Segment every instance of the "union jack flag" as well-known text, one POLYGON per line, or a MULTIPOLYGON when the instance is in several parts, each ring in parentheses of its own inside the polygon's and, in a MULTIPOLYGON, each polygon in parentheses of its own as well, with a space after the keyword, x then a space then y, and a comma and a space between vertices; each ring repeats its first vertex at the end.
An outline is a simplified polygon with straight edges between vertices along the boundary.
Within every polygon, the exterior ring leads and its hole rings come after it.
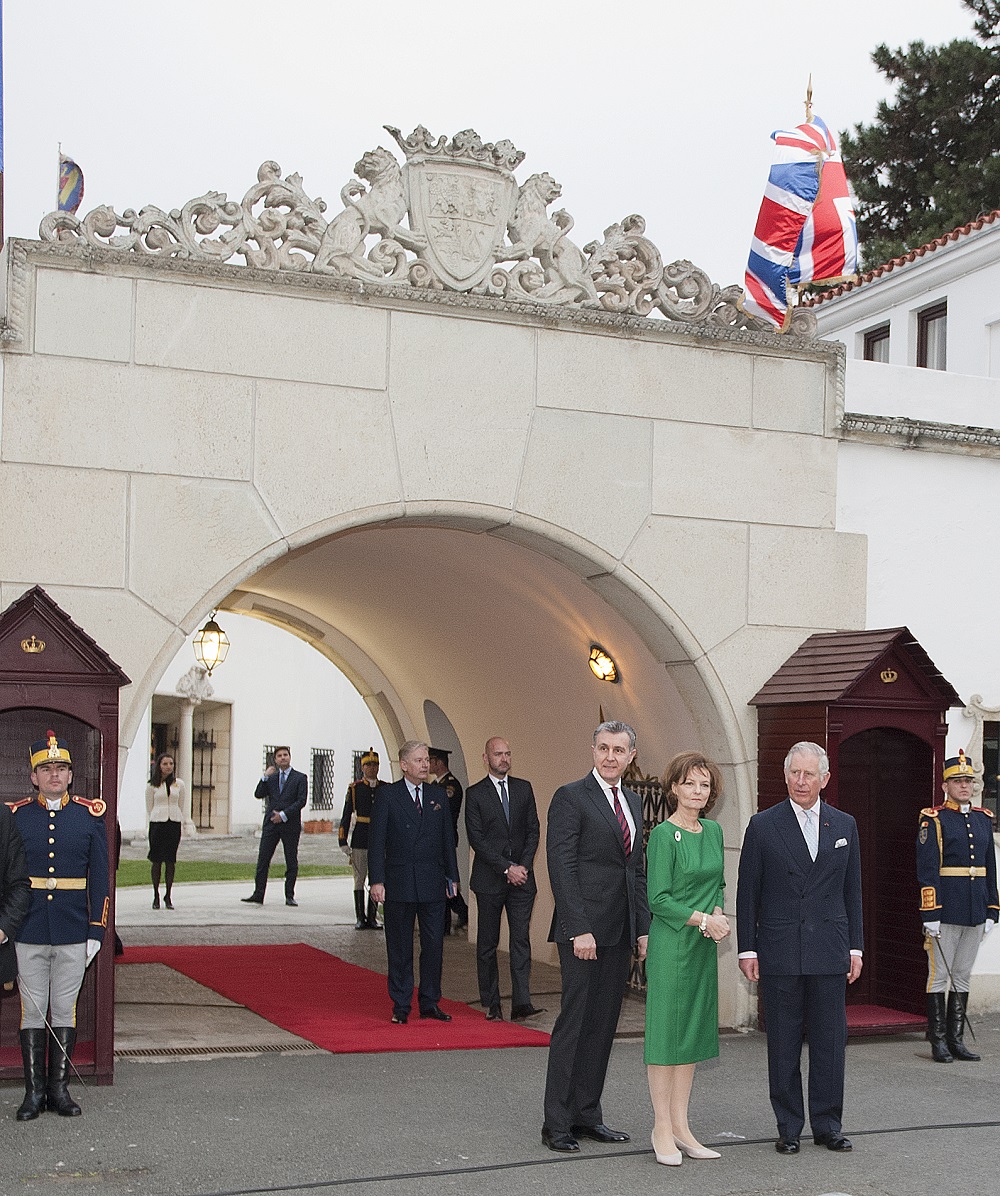
POLYGON ((744 310, 785 332, 791 318, 788 288, 811 282, 826 282, 851 276, 857 269, 856 229, 843 166, 832 134, 822 120, 815 118, 793 129, 772 132, 777 150, 757 219, 745 279, 744 310))

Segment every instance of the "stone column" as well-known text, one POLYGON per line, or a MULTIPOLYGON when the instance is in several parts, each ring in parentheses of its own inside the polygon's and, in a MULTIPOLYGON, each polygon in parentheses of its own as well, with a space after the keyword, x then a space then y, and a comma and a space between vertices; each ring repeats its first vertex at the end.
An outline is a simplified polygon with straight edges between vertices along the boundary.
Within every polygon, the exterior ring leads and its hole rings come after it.
POLYGON ((181 696, 177 759, 175 760, 177 776, 185 783, 186 803, 183 811, 183 835, 196 836, 198 831, 191 814, 192 805, 193 739, 193 716, 196 706, 215 692, 208 679, 207 672, 201 665, 193 665, 176 685, 176 692, 181 696))

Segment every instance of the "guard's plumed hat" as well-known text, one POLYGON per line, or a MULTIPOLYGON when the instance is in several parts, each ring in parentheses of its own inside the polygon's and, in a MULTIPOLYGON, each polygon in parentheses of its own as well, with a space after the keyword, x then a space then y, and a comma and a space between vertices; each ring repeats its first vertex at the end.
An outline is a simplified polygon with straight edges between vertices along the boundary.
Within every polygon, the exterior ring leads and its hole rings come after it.
POLYGON ((58 738, 52 730, 47 730, 46 738, 32 743, 30 750, 30 760, 31 768, 35 769, 39 764, 49 762, 72 764, 68 742, 58 738))
POLYGON ((955 757, 949 758, 944 761, 943 776, 944 781, 959 777, 974 778, 974 772, 972 760, 965 753, 963 749, 959 749, 959 754, 955 757))
POLYGON ((380 761, 378 753, 371 746, 368 751, 362 755, 360 762, 362 766, 372 764, 378 765, 380 761))

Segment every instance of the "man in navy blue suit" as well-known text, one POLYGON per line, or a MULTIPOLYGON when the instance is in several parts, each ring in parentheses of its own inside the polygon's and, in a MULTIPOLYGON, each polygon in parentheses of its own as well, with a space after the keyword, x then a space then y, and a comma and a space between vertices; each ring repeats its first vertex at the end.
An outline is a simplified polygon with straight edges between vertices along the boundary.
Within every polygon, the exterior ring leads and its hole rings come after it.
POLYGON ((274 748, 274 764, 267 767, 255 791, 255 797, 265 801, 265 810, 257 863, 254 893, 249 897, 241 899, 244 903, 263 905, 270 863, 279 842, 283 848, 286 869, 284 883, 286 905, 294 907, 297 903, 294 893, 298 870, 298 846, 301 833, 301 813, 306 803, 308 794, 308 781, 305 774, 292 768, 290 748, 285 745, 274 748))
POLYGON ((458 890, 458 873, 453 826, 447 792, 440 786, 427 783, 430 765, 427 743, 408 740, 398 752, 403 779, 380 788, 371 815, 368 862, 371 899, 384 904, 384 924, 388 961, 388 991, 393 1004, 392 1023, 406 1024, 411 1007, 414 982, 413 953, 414 923, 420 924, 420 974, 418 996, 420 1017, 446 1022, 452 1018, 440 1008, 445 907, 447 898, 458 890))
POLYGON ((790 749, 783 768, 789 800, 753 815, 748 825, 739 864, 737 911, 739 966, 748 980, 759 983, 766 1022, 770 1097, 778 1128, 777 1152, 798 1154, 804 1116, 800 1061, 803 1039, 809 1043, 808 1107, 814 1143, 839 1152, 852 1150, 852 1142, 841 1134, 847 1032, 845 987, 861 974, 863 945, 860 851, 855 819, 820 800, 830 774, 827 754, 817 743, 799 742, 790 749))

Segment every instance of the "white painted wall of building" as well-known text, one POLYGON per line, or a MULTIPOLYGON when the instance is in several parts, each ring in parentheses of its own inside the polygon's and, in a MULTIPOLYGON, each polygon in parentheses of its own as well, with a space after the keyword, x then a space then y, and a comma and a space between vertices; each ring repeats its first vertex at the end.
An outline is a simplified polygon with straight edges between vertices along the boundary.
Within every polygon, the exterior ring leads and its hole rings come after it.
MULTIPOLYGON (((993 545, 993 529, 1000 502, 1000 461, 995 457, 845 441, 838 454, 837 529, 868 536, 867 627, 908 626, 965 702, 978 693, 987 705, 1000 705, 1000 628, 996 600, 1000 571, 993 545)), ((816 308, 822 336, 843 342, 847 349, 845 409, 850 412, 984 428, 1000 428, 1000 225, 989 225, 816 308), (915 367, 918 311, 943 299, 948 301, 946 372, 915 367), (890 363, 863 361, 864 332, 888 321, 890 325, 890 363)), ((973 996, 977 1008, 1000 1009, 1000 931, 986 939, 976 960, 973 996)), ((968 745, 974 724, 958 707, 949 713, 948 754, 968 745)), ((937 792, 927 794, 928 806, 940 799, 937 792)))
MULTIPOLYGON (((213 700, 232 703, 232 833, 246 833, 260 828, 262 804, 252 795, 260 777, 263 744, 287 743, 291 746, 293 766, 311 775, 312 748, 334 748, 336 803, 333 812, 312 814, 308 805, 303 818, 324 817, 339 822, 346 789, 352 778, 352 752, 373 745, 381 756, 383 780, 393 778, 387 753, 374 720, 356 689, 332 663, 304 641, 261 620, 225 612, 218 617, 232 643, 226 662, 212 673, 213 700)), ((149 710, 128 753, 120 794, 120 818, 124 838, 146 835, 145 786, 148 775, 149 710)), ((196 660, 189 640, 168 665, 155 693, 174 695, 177 682, 196 660)))

